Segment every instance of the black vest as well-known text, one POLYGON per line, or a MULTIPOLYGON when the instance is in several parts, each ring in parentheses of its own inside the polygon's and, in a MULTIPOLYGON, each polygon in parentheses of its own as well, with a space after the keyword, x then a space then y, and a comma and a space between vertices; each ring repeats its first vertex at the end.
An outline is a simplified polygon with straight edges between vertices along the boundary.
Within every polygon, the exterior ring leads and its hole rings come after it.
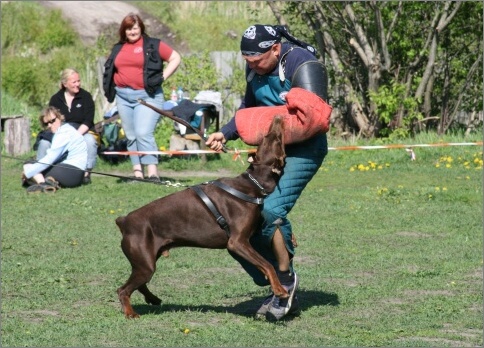
MULTIPOLYGON (((143 78, 145 89, 149 96, 153 98, 155 91, 163 84, 163 61, 160 56, 158 51, 160 40, 158 39, 149 37, 145 35, 143 38, 143 51, 144 55, 143 78)), ((115 97, 114 70, 115 70, 114 61, 122 47, 123 43, 117 43, 113 48, 111 53, 104 65, 103 82, 103 88, 105 96, 109 102, 113 102, 115 97)))

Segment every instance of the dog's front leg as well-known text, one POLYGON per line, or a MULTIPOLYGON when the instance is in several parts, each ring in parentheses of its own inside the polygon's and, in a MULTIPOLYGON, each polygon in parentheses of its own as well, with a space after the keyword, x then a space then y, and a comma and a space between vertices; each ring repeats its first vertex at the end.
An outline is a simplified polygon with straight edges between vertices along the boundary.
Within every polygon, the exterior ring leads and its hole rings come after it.
POLYGON ((274 295, 278 297, 285 298, 289 296, 287 290, 283 287, 278 278, 275 271, 274 267, 266 260, 253 248, 248 240, 235 239, 231 237, 228 242, 227 249, 242 257, 247 261, 251 263, 255 266, 266 276, 269 281, 273 291, 274 295))

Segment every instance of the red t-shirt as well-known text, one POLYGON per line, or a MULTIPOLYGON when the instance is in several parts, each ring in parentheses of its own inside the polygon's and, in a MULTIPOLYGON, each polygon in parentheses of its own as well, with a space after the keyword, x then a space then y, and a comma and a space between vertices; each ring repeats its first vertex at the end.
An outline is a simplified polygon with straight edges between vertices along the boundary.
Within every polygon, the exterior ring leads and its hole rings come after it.
MULTIPOLYGON (((129 87, 136 90, 140 90, 144 89, 143 74, 144 57, 143 50, 143 36, 139 40, 133 43, 124 43, 114 62, 115 68, 114 79, 115 85, 122 88, 129 87)), ((168 61, 168 60, 174 50, 164 42, 160 41, 159 48, 159 54, 163 61, 168 61)))

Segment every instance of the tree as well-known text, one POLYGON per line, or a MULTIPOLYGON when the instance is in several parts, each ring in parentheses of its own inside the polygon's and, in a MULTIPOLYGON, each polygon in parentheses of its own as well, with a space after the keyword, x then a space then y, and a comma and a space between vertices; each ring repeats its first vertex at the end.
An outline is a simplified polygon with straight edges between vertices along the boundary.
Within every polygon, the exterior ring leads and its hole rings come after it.
POLYGON ((314 43, 322 54, 320 58, 328 66, 332 98, 331 102, 335 108, 333 115, 334 126, 341 131, 355 131, 366 137, 393 134, 406 135, 421 128, 423 124, 438 126, 439 131, 447 131, 460 111, 474 112, 483 108, 479 101, 482 94, 482 2, 421 2, 343 1, 275 2, 267 1, 280 24, 290 23, 290 29, 294 34, 314 43))

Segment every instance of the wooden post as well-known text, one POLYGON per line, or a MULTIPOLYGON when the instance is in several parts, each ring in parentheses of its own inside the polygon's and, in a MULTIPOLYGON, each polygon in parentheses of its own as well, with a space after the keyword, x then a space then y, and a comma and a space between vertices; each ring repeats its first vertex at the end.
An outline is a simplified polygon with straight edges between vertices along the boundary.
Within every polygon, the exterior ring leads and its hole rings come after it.
POLYGON ((3 117, 2 115, 1 121, 4 140, 4 144, 5 150, 8 154, 13 156, 20 155, 24 154, 31 151, 30 138, 30 119, 21 115, 14 116, 9 116, 3 117))

